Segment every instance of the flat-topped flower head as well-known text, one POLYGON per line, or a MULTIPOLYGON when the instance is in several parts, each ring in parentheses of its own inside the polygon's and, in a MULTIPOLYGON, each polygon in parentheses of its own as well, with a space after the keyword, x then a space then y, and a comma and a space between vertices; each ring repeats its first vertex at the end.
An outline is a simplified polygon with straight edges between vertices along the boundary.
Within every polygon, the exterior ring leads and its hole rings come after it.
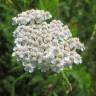
POLYGON ((84 45, 80 42, 78 38, 73 38, 71 33, 67 25, 65 25, 59 20, 53 20, 49 23, 48 24, 46 20, 52 17, 50 13, 42 10, 36 10, 32 9, 22 13, 18 14, 18 16, 13 18, 13 21, 18 25, 14 32, 13 31, 13 35, 15 39, 14 41, 15 45, 14 49, 13 56, 16 56, 18 61, 19 60, 22 61, 22 65, 23 65, 25 70, 29 72, 33 72, 35 68, 40 70, 44 72, 49 71, 59 72, 65 68, 66 67, 71 67, 73 63, 77 64, 82 63, 82 59, 80 55, 76 52, 76 49, 82 50, 83 52, 84 48, 84 45), (28 22, 26 18, 30 19, 28 20, 28 22), (21 18, 23 19, 20 19, 21 18))
POLYGON ((13 24, 24 25, 37 23, 37 24, 42 22, 53 17, 52 16, 48 11, 40 10, 36 10, 32 9, 21 13, 17 15, 17 17, 12 18, 13 20, 13 24))

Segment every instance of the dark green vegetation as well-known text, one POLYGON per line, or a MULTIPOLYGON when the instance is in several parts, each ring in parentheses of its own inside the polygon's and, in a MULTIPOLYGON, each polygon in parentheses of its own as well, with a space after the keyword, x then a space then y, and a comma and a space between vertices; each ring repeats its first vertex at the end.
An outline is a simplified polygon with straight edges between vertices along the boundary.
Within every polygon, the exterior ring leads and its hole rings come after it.
POLYGON ((96 96, 96 30, 95 26, 96 22, 96 0, 0 0, 0 96, 96 96), (69 70, 65 69, 63 73, 58 74, 46 73, 42 73, 38 71, 38 70, 31 74, 24 71, 22 67, 22 64, 17 62, 15 58, 12 58, 11 53, 12 55, 12 49, 14 45, 13 42, 12 32, 14 31, 15 27, 12 26, 12 17, 16 16, 19 12, 27 10, 33 8, 43 9, 49 11, 53 14, 53 18, 63 20, 61 21, 65 23, 63 24, 68 24, 69 27, 72 32, 73 36, 78 36, 82 42, 84 42, 86 46, 86 51, 82 54, 83 58, 83 64, 79 65, 75 65, 72 70, 69 70))

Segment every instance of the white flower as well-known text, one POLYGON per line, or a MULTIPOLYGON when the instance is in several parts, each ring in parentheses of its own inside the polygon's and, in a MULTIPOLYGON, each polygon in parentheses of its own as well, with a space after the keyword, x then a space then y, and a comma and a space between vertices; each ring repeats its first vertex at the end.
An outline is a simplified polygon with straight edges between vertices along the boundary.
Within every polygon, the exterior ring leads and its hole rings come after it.
POLYGON ((73 63, 80 64, 78 63, 82 63, 82 59, 80 55, 76 52, 76 49, 80 49, 82 52, 84 49, 84 45, 80 42, 78 38, 73 38, 71 33, 67 25, 64 25, 61 21, 57 20, 53 20, 49 23, 46 22, 46 20, 51 18, 52 17, 50 13, 42 10, 36 10, 32 9, 21 13, 16 17, 13 18, 13 23, 18 25, 16 29, 13 33, 15 46, 13 49, 13 56, 16 56, 18 60, 22 61, 24 68, 26 71, 33 72, 35 68, 36 68, 44 72, 51 70, 55 72, 59 72, 65 68, 63 67, 71 67, 73 63))
POLYGON ((44 10, 37 10, 31 9, 33 10, 30 10, 23 12, 17 15, 19 16, 12 18, 13 22, 13 24, 24 25, 29 24, 33 25, 32 24, 36 23, 40 23, 48 19, 52 18, 52 15, 48 12, 42 11, 44 10))

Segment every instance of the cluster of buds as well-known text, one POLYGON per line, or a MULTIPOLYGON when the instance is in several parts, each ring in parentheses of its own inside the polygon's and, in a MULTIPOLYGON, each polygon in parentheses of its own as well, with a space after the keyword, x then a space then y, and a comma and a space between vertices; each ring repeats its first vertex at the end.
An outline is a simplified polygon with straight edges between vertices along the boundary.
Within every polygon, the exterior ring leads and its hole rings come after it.
POLYGON ((64 25, 61 21, 57 20, 53 20, 49 23, 48 24, 46 20, 50 19, 53 16, 48 12, 46 12, 42 10, 36 10, 32 9, 18 14, 18 16, 13 18, 13 24, 17 24, 18 25, 16 29, 13 33, 15 46, 13 49, 13 56, 16 56, 18 61, 19 60, 21 61, 23 65, 25 70, 31 73, 32 71, 33 73, 34 69, 38 69, 42 71, 43 72, 49 71, 50 70, 54 72, 59 72, 65 68, 66 67, 71 67, 73 63, 78 64, 82 63, 82 59, 81 56, 75 51, 78 49, 82 51, 84 50, 84 46, 79 40, 79 38, 73 38, 71 33, 67 25, 64 25))

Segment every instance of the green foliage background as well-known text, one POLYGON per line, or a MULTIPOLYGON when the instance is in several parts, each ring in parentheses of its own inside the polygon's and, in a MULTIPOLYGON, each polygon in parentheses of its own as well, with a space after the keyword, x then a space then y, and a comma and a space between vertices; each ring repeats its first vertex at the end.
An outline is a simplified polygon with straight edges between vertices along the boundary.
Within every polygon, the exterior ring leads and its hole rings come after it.
POLYGON ((96 0, 0 0, 0 96, 96 96, 96 30, 95 26, 96 22, 96 0), (84 53, 82 54, 84 63, 80 65, 75 65, 74 64, 73 69, 70 70, 66 69, 62 72, 58 74, 48 73, 41 73, 41 72, 37 70, 33 73, 31 74, 24 71, 21 63, 20 62, 18 63, 14 57, 13 59, 11 55, 12 53, 12 49, 14 45, 13 42, 14 40, 12 36, 12 32, 13 32, 15 28, 12 24, 12 17, 16 16, 19 12, 27 10, 33 8, 46 10, 51 12, 53 16, 54 19, 61 19, 64 24, 68 24, 69 27, 72 32, 73 36, 77 36, 79 37, 81 41, 85 43, 86 49, 84 53))

